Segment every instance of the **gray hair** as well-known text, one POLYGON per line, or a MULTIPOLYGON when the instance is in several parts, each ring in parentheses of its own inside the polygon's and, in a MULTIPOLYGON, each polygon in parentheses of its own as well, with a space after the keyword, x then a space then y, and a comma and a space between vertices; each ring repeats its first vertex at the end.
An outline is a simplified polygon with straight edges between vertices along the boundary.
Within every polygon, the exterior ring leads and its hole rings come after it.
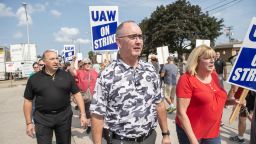
POLYGON ((124 25, 124 24, 129 23, 133 23, 137 25, 137 23, 136 22, 132 20, 130 20, 122 22, 117 28, 116 31, 116 37, 122 36, 121 35, 121 31, 124 25))
POLYGON ((45 58, 46 53, 53 52, 57 54, 57 52, 53 49, 49 49, 45 51, 44 52, 42 56, 42 59, 46 59, 45 58))

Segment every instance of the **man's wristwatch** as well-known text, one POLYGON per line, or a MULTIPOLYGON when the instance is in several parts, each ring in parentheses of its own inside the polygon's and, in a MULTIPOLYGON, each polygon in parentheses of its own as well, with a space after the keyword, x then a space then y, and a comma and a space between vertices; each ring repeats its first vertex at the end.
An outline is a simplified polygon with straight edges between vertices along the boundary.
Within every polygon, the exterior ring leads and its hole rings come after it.
POLYGON ((168 135, 169 137, 170 133, 168 129, 166 132, 162 132, 162 136, 168 135))

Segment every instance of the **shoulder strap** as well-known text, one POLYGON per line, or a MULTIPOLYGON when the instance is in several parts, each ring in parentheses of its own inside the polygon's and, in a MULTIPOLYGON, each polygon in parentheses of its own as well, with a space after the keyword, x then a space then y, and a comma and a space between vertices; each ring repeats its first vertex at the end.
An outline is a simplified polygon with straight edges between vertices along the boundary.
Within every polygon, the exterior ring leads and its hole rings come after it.
POLYGON ((91 72, 89 70, 89 75, 88 84, 88 88, 90 88, 91 75, 91 72))

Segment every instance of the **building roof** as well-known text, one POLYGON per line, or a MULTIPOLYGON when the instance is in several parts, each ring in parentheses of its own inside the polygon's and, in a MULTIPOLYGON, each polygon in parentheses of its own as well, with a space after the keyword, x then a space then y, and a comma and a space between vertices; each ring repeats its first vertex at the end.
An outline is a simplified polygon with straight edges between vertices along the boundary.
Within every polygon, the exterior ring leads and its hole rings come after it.
POLYGON ((238 48, 242 47, 242 42, 240 41, 235 41, 237 42, 227 43, 219 44, 214 47, 214 49, 218 49, 229 48, 238 48))

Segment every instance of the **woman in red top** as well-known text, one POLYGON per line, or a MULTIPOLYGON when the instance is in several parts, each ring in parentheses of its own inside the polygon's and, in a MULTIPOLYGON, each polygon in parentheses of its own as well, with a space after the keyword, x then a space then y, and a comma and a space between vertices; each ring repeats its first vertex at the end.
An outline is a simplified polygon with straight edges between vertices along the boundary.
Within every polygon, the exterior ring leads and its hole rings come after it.
MULTIPOLYGON (((89 89, 92 97, 94 89, 98 75, 98 74, 92 67, 90 59, 84 59, 83 62, 82 60, 78 69, 78 61, 76 60, 74 64, 75 69, 72 73, 76 80, 77 86, 80 88, 81 92, 81 93, 86 92, 89 87, 89 89)), ((91 101, 85 101, 85 108, 86 116, 89 120, 91 118, 89 109, 90 107, 91 101)), ((88 126, 87 133, 89 133, 91 128, 89 127, 88 126)))
POLYGON ((189 56, 187 63, 186 69, 186 73, 181 76, 178 82, 176 90, 177 100, 177 110, 176 123, 178 139, 181 144, 199 144, 197 143, 204 144, 204 143, 211 144, 217 144, 221 143, 220 136, 219 137, 221 119, 223 110, 227 97, 225 90, 221 86, 219 82, 217 73, 214 70, 214 63, 215 51, 211 48, 205 45, 201 45, 193 50, 189 56))

